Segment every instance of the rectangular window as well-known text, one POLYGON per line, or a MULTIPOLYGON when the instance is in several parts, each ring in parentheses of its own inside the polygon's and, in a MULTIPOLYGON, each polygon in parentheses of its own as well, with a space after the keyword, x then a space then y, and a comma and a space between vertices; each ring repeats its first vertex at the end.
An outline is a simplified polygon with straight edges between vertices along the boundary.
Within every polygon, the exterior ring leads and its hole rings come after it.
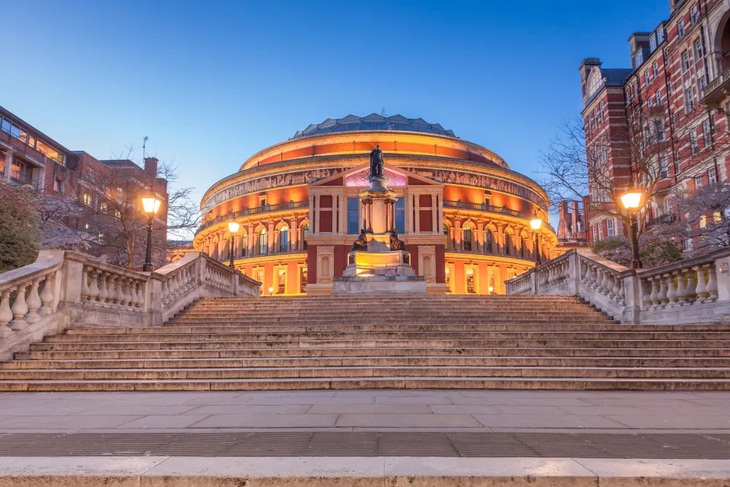
POLYGON ((695 175, 694 180, 695 189, 699 189, 702 188, 702 177, 700 176, 696 176, 695 175))
POLYGON ((698 142, 696 133, 692 130, 689 135, 691 154, 695 155, 698 151, 698 142))
POLYGON ((657 45, 657 40, 656 33, 652 33, 650 37, 650 49, 652 52, 656 49, 657 45))
POLYGON ((405 233, 405 198, 398 198, 396 202, 395 209, 395 217, 396 229, 397 233, 401 234, 405 233))
POLYGON ((695 57, 698 61, 704 57, 704 51, 702 42, 703 41, 699 38, 695 40, 694 45, 694 49, 695 57))
POLYGON ((682 73, 684 73, 688 71, 690 67, 690 55, 689 51, 685 50, 680 53, 681 69, 682 73))
POLYGON ((651 75, 651 71, 647 69, 647 70, 645 73, 645 80, 647 87, 650 83, 652 78, 651 75))
POLYGON ((656 135, 657 141, 664 141, 665 139, 664 127, 663 122, 662 120, 657 120, 656 122, 655 120, 655 125, 656 135))
POLYGON ((692 87, 687 87, 684 94, 685 111, 688 115, 694 109, 694 105, 693 92, 692 87))
POLYGON ((702 127, 703 135, 703 140, 705 147, 709 147, 711 144, 711 123, 709 119, 703 121, 702 127))
POLYGON ((352 235, 356 235, 360 233, 359 212, 359 205, 360 203, 359 198, 355 197, 354 198, 350 197, 351 198, 347 198, 347 233, 352 235))
POLYGON ((607 236, 610 238, 615 236, 614 229, 614 223, 613 219, 608 219, 607 222, 607 236))
POLYGON ((708 180, 709 184, 716 184, 717 182, 717 176, 716 169, 713 167, 708 170, 708 180))
POLYGON ((668 163, 667 158, 664 154, 659 157, 659 162, 660 178, 664 179, 668 177, 668 163))
POLYGON ((63 180, 60 178, 55 178, 54 181, 53 186, 53 190, 58 193, 63 193, 63 180))
POLYGON ((680 19, 677 23, 678 33, 678 37, 683 37, 686 33, 685 25, 683 19, 680 19))
POLYGON ((702 229, 706 228, 707 224, 707 219, 706 215, 701 215, 699 221, 699 227, 702 229))
POLYGON ((88 193, 83 193, 82 196, 82 203, 87 206, 91 206, 92 202, 92 199, 90 194, 88 193))
POLYGON ((21 179, 21 164, 13 159, 11 167, 11 179, 18 181, 21 179))
POLYGON ((658 61, 654 61, 653 66, 652 64, 653 75, 656 79, 659 75, 658 61))
POLYGON ((699 11, 697 5, 695 5, 690 8, 690 23, 693 24, 697 23, 699 20, 699 11))

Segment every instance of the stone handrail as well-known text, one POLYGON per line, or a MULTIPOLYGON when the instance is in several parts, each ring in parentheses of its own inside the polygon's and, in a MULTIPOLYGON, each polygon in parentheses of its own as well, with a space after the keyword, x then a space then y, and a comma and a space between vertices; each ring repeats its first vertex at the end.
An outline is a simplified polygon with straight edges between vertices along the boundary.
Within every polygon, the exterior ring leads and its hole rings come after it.
POLYGON ((649 269, 635 271, 602 258, 585 249, 574 249, 561 256, 506 282, 508 294, 569 294, 578 296, 610 315, 624 323, 701 323, 730 321, 730 248, 719 250, 704 256, 649 269))
POLYGON ((107 327, 120 326, 160 326, 189 304, 204 296, 226 296, 259 295, 261 284, 202 254, 195 252, 188 253, 183 259, 167 265, 152 273, 138 272, 97 261, 85 254, 56 250, 42 250, 34 264, 0 274, 0 361, 10 359, 14 353, 28 348, 29 344, 41 340, 44 336, 61 332, 70 325, 107 327))

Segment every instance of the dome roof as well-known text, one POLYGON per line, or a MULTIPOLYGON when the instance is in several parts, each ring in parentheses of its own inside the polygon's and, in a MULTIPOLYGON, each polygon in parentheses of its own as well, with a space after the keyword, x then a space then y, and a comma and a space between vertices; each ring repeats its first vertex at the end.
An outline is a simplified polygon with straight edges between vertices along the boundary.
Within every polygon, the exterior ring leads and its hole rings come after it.
POLYGON ((293 139, 315 135, 354 131, 376 131, 391 130, 427 133, 452 137, 456 137, 452 131, 444 129, 440 124, 430 124, 420 118, 410 119, 401 115, 385 116, 374 113, 365 117, 360 117, 352 115, 339 119, 328 119, 319 124, 311 124, 303 130, 295 133, 293 139))

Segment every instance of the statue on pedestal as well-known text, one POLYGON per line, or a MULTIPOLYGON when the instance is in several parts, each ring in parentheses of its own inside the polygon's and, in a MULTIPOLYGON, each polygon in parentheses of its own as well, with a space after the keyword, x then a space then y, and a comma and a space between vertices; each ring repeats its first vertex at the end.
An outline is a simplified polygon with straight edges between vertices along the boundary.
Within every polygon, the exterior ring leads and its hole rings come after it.
POLYGON ((351 246, 351 251, 356 251, 367 250, 368 243, 366 235, 366 229, 362 229, 357 239, 353 243, 352 248, 351 246))
POLYGON ((371 151, 370 156, 370 168, 369 179, 371 180, 375 177, 383 177, 383 154, 378 145, 376 145, 376 148, 371 151))
POLYGON ((394 230, 390 230, 390 251, 406 251, 406 247, 404 242, 398 238, 397 232, 394 230))

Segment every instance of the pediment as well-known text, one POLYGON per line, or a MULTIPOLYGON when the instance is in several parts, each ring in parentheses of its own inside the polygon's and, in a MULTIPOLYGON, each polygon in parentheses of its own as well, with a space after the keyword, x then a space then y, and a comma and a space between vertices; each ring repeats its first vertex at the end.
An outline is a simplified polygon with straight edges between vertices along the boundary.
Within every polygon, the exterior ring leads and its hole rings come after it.
MULTIPOLYGON (((311 186, 338 186, 368 188, 370 184, 369 178, 370 164, 364 164, 336 174, 327 178, 322 179, 311 184, 311 186)), ((404 187, 409 185, 430 186, 442 186, 442 183, 427 177, 416 174, 407 170, 390 166, 386 162, 383 167, 383 173, 386 179, 388 188, 404 187)))

